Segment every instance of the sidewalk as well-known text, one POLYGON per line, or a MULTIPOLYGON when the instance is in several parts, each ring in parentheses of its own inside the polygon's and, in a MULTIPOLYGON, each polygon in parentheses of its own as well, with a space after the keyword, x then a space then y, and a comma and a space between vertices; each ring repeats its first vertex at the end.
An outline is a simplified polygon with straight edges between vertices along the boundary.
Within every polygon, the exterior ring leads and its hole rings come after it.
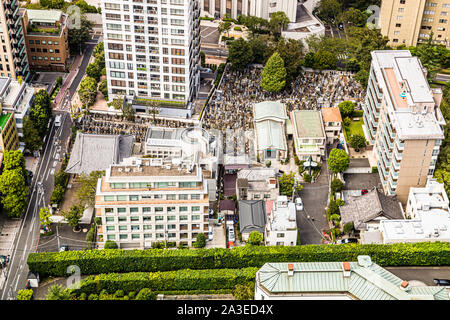
POLYGON ((62 86, 61 90, 58 93, 55 99, 55 105, 58 106, 63 98, 64 98, 66 91, 67 88, 71 85, 73 80, 78 72, 80 66, 82 61, 82 56, 77 55, 71 69, 71 70, 65 81, 62 86))

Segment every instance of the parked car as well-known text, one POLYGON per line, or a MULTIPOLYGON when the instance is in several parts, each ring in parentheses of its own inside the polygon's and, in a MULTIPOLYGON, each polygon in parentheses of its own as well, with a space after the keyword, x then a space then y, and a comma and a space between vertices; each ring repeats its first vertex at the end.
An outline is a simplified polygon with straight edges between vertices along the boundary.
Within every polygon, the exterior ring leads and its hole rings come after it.
POLYGON ((362 189, 361 191, 361 195, 364 195, 368 193, 368 190, 366 189, 362 189))
POLYGON ((235 240, 235 235, 234 228, 233 226, 229 226, 228 229, 228 237, 229 241, 230 241, 234 242, 235 240))
POLYGON ((346 238, 348 239, 344 239, 337 242, 340 244, 345 244, 354 243, 358 243, 358 239, 356 238, 346 238))
POLYGON ((212 241, 213 239, 213 228, 214 227, 210 226, 208 232, 208 240, 212 241))
POLYGON ((299 197, 298 196, 295 200, 296 210, 301 211, 299 210, 303 210, 303 206, 302 199, 299 197))
POLYGON ((62 245, 61 247, 60 245, 59 252, 68 251, 69 251, 69 246, 67 245, 62 245))
POLYGON ((448 279, 433 279, 434 283, 438 286, 450 286, 450 280, 448 279))

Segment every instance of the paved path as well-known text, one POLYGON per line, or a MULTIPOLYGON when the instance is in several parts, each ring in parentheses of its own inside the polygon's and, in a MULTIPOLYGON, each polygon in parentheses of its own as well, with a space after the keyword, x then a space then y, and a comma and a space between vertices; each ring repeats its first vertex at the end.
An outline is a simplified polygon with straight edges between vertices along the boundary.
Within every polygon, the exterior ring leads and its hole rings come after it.
POLYGON ((55 98, 55 103, 57 107, 61 101, 65 96, 67 88, 70 86, 75 76, 78 72, 79 65, 81 64, 82 60, 82 56, 78 55, 75 59, 73 64, 72 65, 71 70, 65 81, 62 86, 62 87, 55 98))

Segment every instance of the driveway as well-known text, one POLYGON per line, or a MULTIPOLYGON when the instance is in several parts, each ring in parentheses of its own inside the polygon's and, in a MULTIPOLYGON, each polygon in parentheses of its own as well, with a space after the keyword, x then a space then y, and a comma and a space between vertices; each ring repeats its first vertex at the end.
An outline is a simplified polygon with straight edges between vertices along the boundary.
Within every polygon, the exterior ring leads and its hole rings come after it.
POLYGON ((205 249, 206 248, 226 248, 226 241, 225 230, 223 226, 219 226, 214 226, 213 229, 213 240, 211 241, 207 240, 205 249))
POLYGON ((345 184, 343 190, 358 190, 367 189, 369 190, 376 186, 379 190, 383 190, 382 183, 381 185, 379 174, 377 173, 352 173, 348 174, 344 173, 345 184))
POLYGON ((422 282, 427 285, 431 286, 435 285, 433 281, 434 278, 445 279, 450 279, 450 267, 385 267, 388 271, 394 274, 401 279, 409 281, 414 280, 422 282))
POLYGON ((64 245, 68 245, 70 250, 82 250, 86 249, 86 234, 90 227, 89 225, 81 225, 82 230, 79 232, 74 232, 71 227, 64 223, 60 223, 60 227, 56 224, 52 224, 51 227, 53 234, 49 236, 40 235, 39 242, 37 248, 37 252, 58 252, 60 246, 64 245))

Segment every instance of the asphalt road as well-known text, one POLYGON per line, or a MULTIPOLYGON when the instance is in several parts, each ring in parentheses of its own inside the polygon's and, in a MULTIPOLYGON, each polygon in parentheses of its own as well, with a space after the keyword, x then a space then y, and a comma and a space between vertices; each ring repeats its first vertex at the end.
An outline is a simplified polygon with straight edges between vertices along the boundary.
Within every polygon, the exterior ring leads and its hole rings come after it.
POLYGON ((228 50, 224 49, 217 49, 202 47, 201 50, 202 51, 206 54, 205 55, 215 56, 226 57, 228 56, 228 50))
POLYGON ((450 267, 386 267, 386 269, 400 278, 407 281, 416 280, 423 282, 427 285, 434 286, 433 279, 437 278, 442 279, 450 279, 450 267))

